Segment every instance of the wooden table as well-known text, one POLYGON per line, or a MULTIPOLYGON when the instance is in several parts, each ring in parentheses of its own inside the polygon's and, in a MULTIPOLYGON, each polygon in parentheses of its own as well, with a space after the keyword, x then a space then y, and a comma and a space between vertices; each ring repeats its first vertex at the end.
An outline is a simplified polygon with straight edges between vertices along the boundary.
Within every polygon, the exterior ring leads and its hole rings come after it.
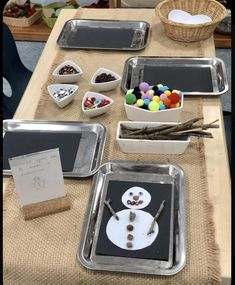
MULTIPOLYGON (((222 112, 220 97, 209 97, 203 96, 203 114, 207 122, 213 121, 216 117, 220 119, 221 128, 213 130, 214 139, 210 140, 205 140, 205 147, 206 165, 209 191, 209 195, 214 207, 213 217, 214 217, 216 240, 219 246, 220 252, 221 272, 223 285, 228 285, 231 281, 231 194, 231 184, 225 137, 222 112)), ((53 30, 52 31, 29 83, 20 104, 14 117, 16 119, 32 119, 34 115, 41 93, 41 89, 48 77, 50 68, 55 58, 59 48, 56 42, 58 36, 63 26, 64 22, 74 17, 76 11, 70 10, 63 10, 53 30)), ((204 56, 214 56, 215 52, 213 36, 202 44, 204 56)), ((131 9, 126 10, 126 20, 132 11, 131 9)), ((175 50, 175 57, 183 51, 175 50)), ((115 9, 115 13, 119 13, 119 9, 115 9)), ((142 9, 142 11, 147 13, 147 9, 142 9)), ((4 178, 5 183, 8 178, 4 178)), ((161 55, 164 54, 164 49, 161 55)), ((190 44, 189 49, 190 52, 190 44)))

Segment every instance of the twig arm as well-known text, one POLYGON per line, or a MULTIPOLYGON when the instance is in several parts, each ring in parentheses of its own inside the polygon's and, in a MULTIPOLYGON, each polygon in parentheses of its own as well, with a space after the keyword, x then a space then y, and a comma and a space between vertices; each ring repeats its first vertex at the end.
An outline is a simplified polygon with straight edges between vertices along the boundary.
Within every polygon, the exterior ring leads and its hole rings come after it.
POLYGON ((154 233, 154 227, 155 223, 160 215, 162 211, 164 208, 165 204, 165 200, 164 199, 161 203, 159 208, 155 216, 156 217, 154 217, 148 232, 147 235, 152 234, 150 233, 154 233))
POLYGON ((104 200, 104 203, 112 214, 116 219, 117 220, 119 220, 119 218, 113 209, 110 204, 111 200, 109 198, 108 201, 104 200))

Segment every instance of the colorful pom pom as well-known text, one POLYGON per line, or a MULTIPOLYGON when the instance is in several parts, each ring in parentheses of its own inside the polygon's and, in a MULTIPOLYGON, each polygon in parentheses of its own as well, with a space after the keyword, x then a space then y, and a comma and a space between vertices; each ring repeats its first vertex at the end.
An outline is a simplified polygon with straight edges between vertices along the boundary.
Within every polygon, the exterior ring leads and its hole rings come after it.
POLYGON ((137 102, 136 102, 138 107, 142 107, 144 104, 144 100, 142 99, 138 99, 137 102))
POLYGON ((141 82, 139 85, 140 90, 145 91, 143 92, 147 92, 149 88, 149 84, 145 82, 141 82))
POLYGON ((125 96, 126 103, 131 105, 135 103, 136 101, 136 96, 132 93, 130 93, 126 95, 125 96))
POLYGON ((159 110, 159 104, 155 101, 151 101, 148 106, 148 109, 151 111, 155 111, 159 110))

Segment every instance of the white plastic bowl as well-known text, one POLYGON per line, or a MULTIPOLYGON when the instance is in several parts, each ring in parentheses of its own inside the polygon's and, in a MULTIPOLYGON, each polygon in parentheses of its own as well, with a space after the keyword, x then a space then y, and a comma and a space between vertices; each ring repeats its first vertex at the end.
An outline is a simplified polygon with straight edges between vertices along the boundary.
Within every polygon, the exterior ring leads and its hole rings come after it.
POLYGON ((180 120, 180 116, 183 108, 184 95, 182 93, 181 99, 181 103, 180 107, 155 111, 151 111, 132 105, 127 104, 124 100, 124 105, 126 113, 128 119, 134 121, 139 121, 160 122, 177 122, 180 120))
POLYGON ((56 81, 60 83, 73 83, 77 82, 80 78, 82 76, 83 72, 79 65, 69 60, 67 60, 61 64, 54 70, 52 74, 56 81), (60 69, 67 65, 69 65, 75 68, 79 73, 73 74, 60 75, 59 73, 60 69))
POLYGON ((77 85, 67 84, 51 84, 53 85, 49 85, 47 89, 49 94, 55 103, 61 108, 65 107, 67 105, 73 100, 75 95, 77 92, 79 87, 77 85), (68 95, 63 98, 59 100, 53 95, 56 92, 61 89, 67 90, 69 89, 72 88, 73 90, 73 92, 69 95, 68 95))
POLYGON ((184 153, 190 142, 190 137, 186 140, 161 140, 129 139, 121 138, 121 126, 122 124, 128 127, 133 128, 154 127, 162 125, 176 125, 179 123, 169 122, 163 122, 159 123, 153 122, 137 122, 123 121, 119 121, 118 124, 116 136, 116 139, 122 151, 126 153, 138 153, 161 154, 180 154, 184 153))
POLYGON ((116 88, 121 81, 121 77, 116 73, 110 70, 103 68, 99 68, 93 75, 91 81, 91 85, 96 89, 94 90, 101 91, 108 91, 116 88), (103 74, 101 73, 105 73, 110 74, 116 78, 117 79, 112 81, 106 82, 96 83, 95 80, 98 75, 103 74))
POLYGON ((113 100, 110 98, 104 95, 99 93, 93 92, 87 91, 89 92, 86 92, 83 98, 82 103, 82 110, 85 115, 89 117, 95 117, 105 113, 106 112, 110 109, 112 104, 113 104, 113 100), (109 104, 102 107, 97 108, 93 109, 85 109, 84 105, 84 101, 85 103, 87 97, 95 97, 97 99, 105 99, 110 101, 110 103, 109 104))

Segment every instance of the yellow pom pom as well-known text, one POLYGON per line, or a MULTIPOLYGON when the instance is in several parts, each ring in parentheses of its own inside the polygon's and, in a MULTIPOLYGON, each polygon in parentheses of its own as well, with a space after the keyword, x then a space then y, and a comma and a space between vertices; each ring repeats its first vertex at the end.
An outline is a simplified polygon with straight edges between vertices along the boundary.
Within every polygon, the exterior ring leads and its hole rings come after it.
POLYGON ((152 101, 159 102, 160 100, 159 96, 155 95, 154 97, 153 95, 152 101))
POLYGON ((176 93, 179 94, 179 90, 174 89, 173 91, 172 89, 172 93, 176 93))
POLYGON ((154 94, 154 90, 148 90, 147 93, 150 94, 154 94))
POLYGON ((165 90, 164 93, 165 94, 168 96, 172 93, 168 90, 165 90))

